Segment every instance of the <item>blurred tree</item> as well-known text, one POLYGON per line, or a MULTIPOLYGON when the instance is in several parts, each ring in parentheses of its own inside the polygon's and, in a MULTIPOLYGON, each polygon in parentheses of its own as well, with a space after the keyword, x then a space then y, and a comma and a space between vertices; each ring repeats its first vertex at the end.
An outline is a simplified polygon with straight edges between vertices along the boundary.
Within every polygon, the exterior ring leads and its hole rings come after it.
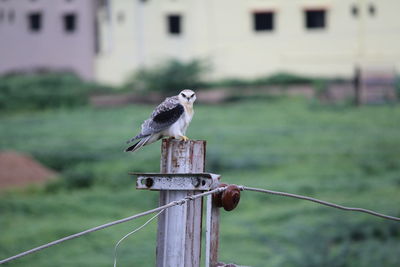
POLYGON ((39 73, 19 73, 0 77, 0 110, 30 110, 65 107, 71 107, 84 105, 88 103, 89 95, 94 93, 103 92, 107 92, 111 90, 110 88, 94 83, 83 81, 76 75, 72 73, 51 72, 39 73))
POLYGON ((184 62, 176 60, 169 60, 150 68, 142 68, 129 78, 125 86, 129 88, 133 88, 139 91, 147 92, 152 91, 159 92, 164 95, 172 95, 183 89, 188 88, 192 89, 200 87, 204 85, 203 76, 208 70, 208 68, 204 61, 198 60, 192 60, 188 62, 184 62))

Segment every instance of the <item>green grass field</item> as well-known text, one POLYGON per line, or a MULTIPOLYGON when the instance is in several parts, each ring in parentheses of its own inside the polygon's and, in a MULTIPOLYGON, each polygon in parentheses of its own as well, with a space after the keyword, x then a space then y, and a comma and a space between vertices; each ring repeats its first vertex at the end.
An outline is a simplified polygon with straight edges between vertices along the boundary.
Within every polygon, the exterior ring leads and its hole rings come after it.
MULTIPOLYGON (((197 106, 195 116, 187 134, 191 139, 207 139, 207 171, 221 174, 225 182, 302 194, 349 206, 362 207, 400 217, 400 106, 367 106, 358 108, 346 107, 339 108, 318 106, 301 99, 258 99, 213 106, 197 106)), ((32 187, 24 190, 15 190, 0 194, 0 259, 76 232, 149 209, 157 206, 157 193, 134 190, 134 180, 126 174, 130 171, 159 172, 160 143, 153 144, 134 154, 123 153, 125 141, 135 134, 141 123, 150 113, 153 107, 140 105, 114 109, 81 108, 72 110, 53 110, 0 116, 0 149, 7 150, 11 149, 30 153, 46 165, 60 172, 60 179, 41 188, 32 187)), ((303 201, 244 191, 238 208, 231 212, 222 211, 220 257, 221 261, 254 266, 400 266, 400 224, 363 214, 340 211, 303 201)), ((144 222, 146 217, 79 238, 12 262, 8 266, 112 266, 114 245, 121 237, 144 222)), ((156 223, 154 222, 121 244, 117 266, 154 266, 156 223)))

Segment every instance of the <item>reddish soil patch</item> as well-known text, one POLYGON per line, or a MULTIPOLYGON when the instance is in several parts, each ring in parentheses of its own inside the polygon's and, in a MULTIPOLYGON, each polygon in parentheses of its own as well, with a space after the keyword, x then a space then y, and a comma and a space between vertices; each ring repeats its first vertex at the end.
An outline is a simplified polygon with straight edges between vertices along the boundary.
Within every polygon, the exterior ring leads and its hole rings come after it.
POLYGON ((0 190, 5 188, 14 187, 19 187, 31 184, 37 183, 41 183, 50 179, 56 175, 56 172, 45 167, 33 159, 32 157, 11 151, 5 152, 0 152, 0 190))

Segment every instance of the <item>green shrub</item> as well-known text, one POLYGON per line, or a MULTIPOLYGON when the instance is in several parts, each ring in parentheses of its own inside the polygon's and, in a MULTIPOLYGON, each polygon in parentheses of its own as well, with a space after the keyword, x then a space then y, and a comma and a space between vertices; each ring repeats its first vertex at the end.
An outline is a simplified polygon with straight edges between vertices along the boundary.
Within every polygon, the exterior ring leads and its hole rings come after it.
POLYGON ((186 88, 196 88, 204 86, 203 76, 207 70, 207 67, 203 61, 198 60, 194 60, 187 62, 183 62, 176 60, 170 60, 151 68, 144 68, 138 71, 130 78, 128 80, 125 87, 135 88, 136 90, 143 91, 154 91, 159 92, 165 95, 169 95, 186 88))
POLYGON ((315 92, 317 96, 323 95, 328 90, 328 86, 329 82, 327 79, 315 79, 312 84, 315 92))
POLYGON ((107 88, 97 85, 93 83, 85 82, 80 79, 75 75, 70 73, 36 73, 34 74, 17 74, 0 77, 0 110, 30 110, 50 108, 61 107, 70 107, 83 105, 87 104, 90 93, 107 90, 107 88))
POLYGON ((284 266, 308 266, 306 267, 319 266, 396 266, 398 263, 398 257, 394 256, 398 247, 391 248, 391 244, 396 244, 398 241, 399 232, 395 223, 383 221, 367 220, 361 223, 336 218, 331 221, 305 227, 305 226, 292 225, 285 234, 287 243, 282 242, 283 247, 279 247, 279 243, 274 245, 282 251, 288 243, 293 246, 286 257, 284 266))
POLYGON ((260 77, 254 79, 232 78, 227 78, 207 83, 206 87, 230 87, 253 86, 268 86, 272 85, 279 86, 283 86, 299 84, 308 84, 313 85, 317 83, 320 83, 324 81, 328 81, 328 79, 309 77, 283 72, 279 72, 274 74, 260 77))
POLYGON ((258 85, 283 85, 302 84, 308 84, 312 83, 314 79, 309 77, 306 77, 288 73, 283 72, 281 73, 277 73, 269 76, 258 78, 253 81, 253 84, 258 85))
POLYGON ((63 171, 74 166, 83 162, 87 163, 96 162, 103 160, 104 156, 97 151, 76 151, 72 149, 71 150, 59 151, 44 151, 36 150, 31 152, 34 156, 36 158, 43 164, 57 171, 63 171))
POLYGON ((64 177, 65 186, 67 189, 71 189, 88 188, 92 186, 94 182, 95 178, 92 172, 91 172, 87 170, 77 170, 73 169, 64 173, 65 179, 64 177))
POLYGON ((207 87, 236 87, 247 86, 251 85, 251 81, 249 80, 237 78, 226 78, 224 79, 223 79, 207 83, 206 86, 207 87))

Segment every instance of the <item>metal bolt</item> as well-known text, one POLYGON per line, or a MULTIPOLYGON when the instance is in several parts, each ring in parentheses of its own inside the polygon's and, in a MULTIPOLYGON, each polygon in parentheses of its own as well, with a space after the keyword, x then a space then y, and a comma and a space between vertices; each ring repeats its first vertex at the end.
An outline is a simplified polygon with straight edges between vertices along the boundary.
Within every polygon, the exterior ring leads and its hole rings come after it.
POLYGON ((146 178, 145 181, 146 188, 147 186, 149 188, 153 186, 154 182, 152 178, 146 178))
POLYGON ((196 188, 200 186, 201 181, 200 178, 194 178, 193 180, 192 178, 192 183, 195 188, 196 186, 196 188))

